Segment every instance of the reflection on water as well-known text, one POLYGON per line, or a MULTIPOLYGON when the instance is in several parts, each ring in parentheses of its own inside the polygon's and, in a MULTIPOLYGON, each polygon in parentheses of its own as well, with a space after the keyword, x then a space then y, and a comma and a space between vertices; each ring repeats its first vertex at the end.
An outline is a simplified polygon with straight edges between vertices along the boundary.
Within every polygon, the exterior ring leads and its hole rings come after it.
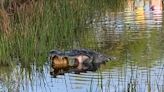
POLYGON ((148 29, 149 32, 149 29, 162 27, 162 4, 161 0, 151 0, 153 1, 145 0, 135 0, 137 1, 132 0, 128 0, 128 4, 125 8, 123 12, 114 12, 112 13, 107 11, 105 16, 103 16, 98 20, 94 21, 94 27, 96 27, 96 29, 115 30, 113 31, 124 31, 124 29, 123 29, 125 26, 131 28, 135 30, 142 29, 148 29))
POLYGON ((137 27, 141 28, 144 27, 142 28, 150 27, 148 28, 155 27, 161 27, 162 23, 162 4, 161 0, 150 0, 152 1, 146 0, 136 0, 135 2, 130 0, 128 0, 129 6, 126 7, 125 12, 125 21, 128 21, 125 23, 130 24, 137 25, 137 27), (130 16, 134 16, 133 17, 129 17, 132 19, 127 18, 130 16))
MULTIPOLYGON (((163 21, 162 0, 127 0, 127 2, 123 10, 124 11, 111 12, 110 10, 106 10, 103 12, 97 12, 103 14, 98 15, 96 10, 95 16, 92 20, 92 22, 89 26, 89 30, 82 32, 78 32, 79 36, 74 42, 79 42, 77 43, 81 45, 78 47, 88 47, 92 49, 95 49, 108 55, 113 55, 119 59, 116 61, 110 62, 103 66, 96 72, 91 72, 76 74, 71 73, 67 73, 64 75, 60 75, 55 78, 51 78, 50 73, 49 75, 50 70, 48 64, 45 65, 41 71, 38 71, 34 65, 32 69, 27 70, 30 72, 25 72, 27 68, 23 68, 18 66, 14 66, 13 65, 14 69, 0 67, 0 85, 0 91, 5 92, 50 92, 83 92, 164 92, 164 48, 163 44, 164 38, 163 39, 164 33, 162 32, 163 28, 163 21), (87 40, 89 42, 83 42, 87 40)), ((71 46, 75 48, 79 46, 71 46)))

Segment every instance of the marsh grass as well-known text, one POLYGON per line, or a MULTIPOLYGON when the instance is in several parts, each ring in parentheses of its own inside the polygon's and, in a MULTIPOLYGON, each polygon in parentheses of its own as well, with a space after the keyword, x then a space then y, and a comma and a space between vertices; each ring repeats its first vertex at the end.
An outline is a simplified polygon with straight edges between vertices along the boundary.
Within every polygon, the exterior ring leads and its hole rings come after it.
MULTIPOLYGON (((110 12, 117 11, 122 11, 126 0, 120 1, 122 0, 53 0, 40 0, 29 2, 28 4, 24 3, 20 7, 16 6, 12 12, 7 11, 6 7, 7 7, 9 3, 13 3, 8 0, 6 1, 4 9, 0 8, 0 24, 1 22, 0 31, 0 65, 3 66, 5 65, 9 67, 12 66, 13 69, 16 68, 17 63, 20 66, 22 70, 17 72, 21 72, 20 76, 22 76, 22 81, 24 75, 28 80, 32 80, 31 76, 34 65, 37 70, 43 71, 43 66, 47 60, 47 53, 52 49, 66 50, 72 48, 83 47, 87 48, 90 47, 97 48, 96 40, 94 39, 94 35, 92 32, 87 30, 93 30, 88 27, 94 18, 95 12, 100 11, 98 12, 103 12, 109 9, 110 12)), ((145 52, 145 56, 147 60, 153 62, 154 58, 155 60, 159 55, 160 50, 154 49, 159 47, 161 45, 156 41, 159 34, 155 33, 155 32, 151 34, 150 41, 146 38, 134 41, 133 37, 133 33, 127 32, 120 42, 115 45, 113 52, 108 52, 114 54, 119 57, 122 57, 116 62, 112 63, 108 63, 106 68, 123 67, 126 63, 125 68, 129 64, 138 64, 138 66, 151 67, 152 64, 150 62, 142 63, 137 63, 143 61, 143 58, 141 58, 143 52, 145 52), (154 48, 144 50, 148 48, 148 44, 154 48), (126 62, 130 59, 135 62, 126 62), (131 42, 127 40, 132 39, 131 42), (147 54, 145 50, 149 51, 147 54), (149 58, 153 58, 150 60, 149 58), (129 55, 130 53, 131 57, 129 55)), ((101 71, 98 71, 99 75, 98 81, 98 85, 103 91, 103 76, 101 71)), ((129 83, 127 91, 136 91, 136 83, 129 83)), ((91 80, 89 92, 92 92, 92 86, 94 82, 91 80)), ((12 68, 5 76, 12 76, 12 68)), ((143 35, 145 33, 138 33, 139 35, 143 35)), ((111 84, 108 84, 109 90, 111 84)), ((116 85, 115 88, 116 90, 118 85, 116 85)), ((163 39, 160 43, 162 44, 163 39)), ((18 76, 15 77, 19 78, 18 76)))
MULTIPOLYGON (((35 1, 34 0, 27 2, 20 2, 15 0, 12 2, 7 0, 3 2, 2 2, 0 11, 1 21, 0 21, 2 25, 1 28, 1 35, 0 42, 2 43, 0 46, 1 47, 0 54, 1 57, 0 62, 2 64, 11 64, 14 59, 19 59, 17 63, 21 63, 24 65, 29 65, 33 63, 36 61, 35 63, 42 65, 46 60, 47 52, 52 49, 58 48, 59 49, 68 49, 73 48, 73 44, 75 43, 75 39, 79 39, 76 37, 79 37, 80 33, 79 31, 89 30, 84 28, 88 26, 86 22, 93 14, 96 9, 91 6, 95 4, 100 0, 92 1, 90 1, 90 0, 86 2, 82 0, 83 1, 79 1, 73 0, 72 1, 62 0, 58 1, 58 0, 53 1, 49 0, 43 1, 45 0, 35 1), (10 5, 15 4, 15 7, 10 5)), ((82 44, 87 47, 87 44, 90 44, 90 40, 85 39, 82 44)), ((101 9, 103 7, 103 3, 101 3, 97 8, 101 9)), ((87 37, 82 37, 85 38, 87 37)), ((83 40, 82 38, 81 41, 83 40)))
MULTIPOLYGON (((81 46, 87 46, 90 41, 87 42, 87 38, 84 43, 82 38, 84 37, 81 33, 85 30, 85 26, 87 26, 86 21, 88 16, 92 16, 87 14, 88 12, 87 8, 90 7, 82 1, 74 1, 70 2, 67 0, 54 0, 56 1, 48 0, 40 0, 36 2, 32 1, 27 4, 22 4, 21 7, 16 6, 12 12, 5 10, 5 7, 0 9, 0 23, 4 25, 0 26, 0 67, 4 66, 8 69, 17 69, 18 74, 13 71, 6 72, 6 70, 1 70, 7 73, 3 76, 1 75, 3 82, 3 90, 14 91, 13 88, 15 84, 10 84, 10 80, 11 81, 19 80, 17 82, 19 87, 16 89, 20 90, 20 86, 26 89, 26 85, 23 84, 30 80, 31 86, 33 86, 32 80, 36 77, 32 76, 33 72, 38 73, 43 73, 43 66, 47 60, 48 53, 51 49, 55 49, 64 50, 74 48, 75 42, 82 41, 83 45, 81 46), (18 66, 20 69, 15 68, 18 66), (35 69, 32 67, 36 67, 35 69), (15 80, 13 78, 14 75, 15 80)), ((7 3, 13 3, 8 1, 7 3)))

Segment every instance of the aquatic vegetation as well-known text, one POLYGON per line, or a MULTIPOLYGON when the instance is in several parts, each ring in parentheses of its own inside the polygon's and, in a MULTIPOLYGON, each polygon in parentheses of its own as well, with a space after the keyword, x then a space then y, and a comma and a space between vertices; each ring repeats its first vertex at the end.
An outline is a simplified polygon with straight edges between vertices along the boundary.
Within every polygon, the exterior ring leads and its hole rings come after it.
MULTIPOLYGON (((75 1, 74 0, 70 1, 65 0, 57 1, 49 1, 51 0, 43 1, 44 0, 36 1, 30 1, 30 0, 26 2, 22 1, 22 2, 15 0, 12 2, 7 0, 3 2, 1 2, 4 8, 1 9, 1 15, 2 21, 0 22, 4 25, 1 26, 2 33, 1 36, 2 46, 2 50, 0 50, 3 56, 2 55, 1 63, 3 61, 6 63, 10 63, 5 61, 10 61, 9 58, 13 61, 13 57, 15 58, 19 58, 22 63, 24 63, 24 65, 28 65, 29 62, 33 63, 33 61, 39 61, 38 64, 42 62, 42 64, 45 62, 46 58, 42 57, 46 55, 49 50, 55 47, 56 48, 62 49, 63 47, 67 49, 72 48, 74 48, 69 46, 71 46, 75 43, 77 43, 75 39, 81 38, 78 35, 87 36, 87 35, 80 34, 78 31, 90 30, 85 28, 89 25, 85 23, 88 19, 90 15, 91 17, 94 11, 95 10, 88 10, 92 4, 97 3, 99 0, 93 2, 75 1), (15 6, 11 6, 14 5, 15 3, 15 6), (90 13, 87 12, 92 12, 90 13)), ((84 47, 88 47, 87 43, 88 44, 92 44, 91 43, 96 45, 94 40, 95 39, 89 39, 84 40, 88 37, 83 37, 84 39, 78 39, 82 42, 78 43, 84 47)), ((98 7, 99 9, 102 7, 98 7)), ((90 35, 88 36, 92 36, 94 35, 90 35)))
MULTIPOLYGON (((138 91, 140 86, 144 86, 136 83, 141 83, 142 78, 147 79, 145 87, 150 91, 157 88, 157 91, 163 91, 162 86, 164 83, 160 82, 163 76, 163 55, 164 50, 163 37, 163 27, 161 15, 157 16, 150 15, 156 13, 154 10, 152 13, 146 12, 149 16, 140 17, 136 14, 137 1, 131 0, 0 0, 0 71, 0 92, 2 87, 6 90, 10 92, 15 85, 17 89, 15 92, 20 91, 24 91, 27 89, 26 84, 31 85, 31 90, 39 90, 39 88, 32 88, 41 84, 45 86, 49 85, 51 79, 46 80, 43 78, 50 78, 49 73, 44 71, 49 71, 49 67, 44 67, 50 65, 47 61, 48 52, 52 49, 67 50, 78 48, 87 48, 110 55, 115 56, 117 62, 110 62, 100 68, 96 73, 97 75, 90 73, 78 75, 73 75, 73 81, 79 78, 86 83, 80 83, 85 86, 89 81, 89 92, 93 91, 110 90, 117 92, 128 91, 138 91), (132 9, 125 9, 127 6, 127 2, 131 2, 136 5, 135 8, 132 4, 132 9), (152 76, 155 77, 155 84, 152 83, 152 76), (154 24, 147 24, 151 21, 155 21, 154 24), (91 77, 91 80, 86 80, 91 77)), ((73 83, 70 80, 71 74, 66 75, 64 81, 69 80, 69 84, 65 83, 66 87, 73 83)), ((46 91, 52 89, 47 86, 46 91)), ((145 5, 147 5, 147 1, 143 0, 145 5)), ((52 85, 58 84, 53 81, 52 85)), ((80 87, 76 87, 75 89, 80 89, 80 87)))

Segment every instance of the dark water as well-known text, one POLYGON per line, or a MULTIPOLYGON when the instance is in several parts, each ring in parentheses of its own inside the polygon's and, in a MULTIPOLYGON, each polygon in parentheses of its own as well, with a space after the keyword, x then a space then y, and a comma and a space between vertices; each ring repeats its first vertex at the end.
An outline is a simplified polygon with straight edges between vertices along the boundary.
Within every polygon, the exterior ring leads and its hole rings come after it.
MULTIPOLYGON (((97 51, 110 55, 114 56, 118 59, 103 66, 96 72, 90 72, 78 74, 68 73, 64 75, 60 75, 56 78, 52 78, 49 73, 50 72, 48 64, 46 63, 41 72, 34 71, 29 73, 24 69, 20 67, 12 68, 6 68, 1 67, 1 71, 10 71, 11 73, 10 77, 4 72, 4 76, 0 76, 0 92, 55 92, 164 92, 164 46, 163 19, 163 5, 161 0, 127 0, 124 9, 120 11, 113 11, 107 10, 102 12, 96 11, 92 18, 86 21, 89 25, 86 29, 86 31, 80 32, 79 38, 74 40, 76 40, 73 46, 75 48, 79 46, 82 47, 87 47, 93 49, 98 48, 97 51), (84 46, 83 42, 80 38, 85 38, 86 42, 87 46, 84 46)), ((36 70, 36 66, 32 66, 32 69, 36 70)))

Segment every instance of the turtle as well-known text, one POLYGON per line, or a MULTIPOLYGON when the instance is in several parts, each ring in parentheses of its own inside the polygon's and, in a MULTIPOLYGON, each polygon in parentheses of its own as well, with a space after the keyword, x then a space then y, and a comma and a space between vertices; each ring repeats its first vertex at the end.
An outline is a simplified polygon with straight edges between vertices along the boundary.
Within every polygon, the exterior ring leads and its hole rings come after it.
POLYGON ((77 73, 89 71, 96 71, 98 67, 102 64, 106 64, 106 62, 110 61, 112 58, 101 53, 87 49, 72 49, 74 50, 65 51, 55 50, 51 50, 49 53, 49 60, 51 63, 51 67, 56 74, 61 74, 59 73, 63 74, 65 72, 73 72, 77 73))

